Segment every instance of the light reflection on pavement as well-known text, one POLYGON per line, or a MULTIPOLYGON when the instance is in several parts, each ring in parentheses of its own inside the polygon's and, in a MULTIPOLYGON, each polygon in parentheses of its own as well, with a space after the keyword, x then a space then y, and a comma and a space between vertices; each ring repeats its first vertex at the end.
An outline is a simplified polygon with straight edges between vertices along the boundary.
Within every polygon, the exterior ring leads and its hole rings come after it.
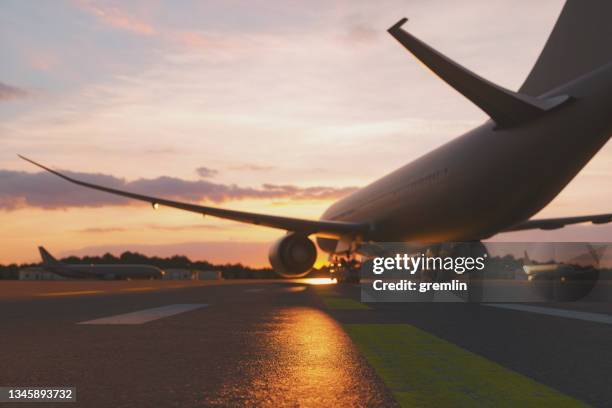
POLYGON ((375 373, 365 362, 340 326, 322 311, 308 307, 298 306, 280 309, 274 316, 269 316, 256 326, 252 338, 257 338, 256 354, 245 360, 239 377, 234 376, 235 381, 226 382, 218 394, 206 400, 205 405, 224 406, 299 406, 303 407, 340 406, 354 407, 361 406, 396 406, 375 373))

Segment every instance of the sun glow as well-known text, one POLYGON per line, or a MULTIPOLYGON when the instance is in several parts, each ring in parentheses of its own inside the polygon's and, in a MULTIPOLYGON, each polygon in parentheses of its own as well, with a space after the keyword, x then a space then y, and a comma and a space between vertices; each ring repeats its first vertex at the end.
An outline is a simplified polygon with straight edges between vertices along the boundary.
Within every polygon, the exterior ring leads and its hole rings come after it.
POLYGON ((302 283, 309 285, 329 285, 336 284, 337 282, 335 278, 303 278, 305 279, 300 279, 299 282, 302 283))

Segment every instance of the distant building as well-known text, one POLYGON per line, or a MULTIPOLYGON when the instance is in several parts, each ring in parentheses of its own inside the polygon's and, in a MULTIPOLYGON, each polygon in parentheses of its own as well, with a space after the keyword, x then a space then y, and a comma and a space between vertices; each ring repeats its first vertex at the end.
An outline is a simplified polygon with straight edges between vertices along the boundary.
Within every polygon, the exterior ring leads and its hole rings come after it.
POLYGON ((171 268, 172 269, 166 269, 163 278, 165 280, 217 280, 222 279, 222 273, 219 271, 208 270, 208 271, 203 270, 171 268))
POLYGON ((195 273, 195 279, 200 280, 218 280, 222 279, 222 273, 221 271, 217 271, 209 270, 211 271, 196 270, 195 273))
POLYGON ((19 270, 18 274, 19 280, 65 280, 66 278, 60 276, 52 272, 50 272, 40 267, 28 267, 19 270))
POLYGON ((194 280, 194 271, 187 269, 179 269, 173 268, 171 269, 165 269, 165 272, 163 276, 163 280, 194 280))

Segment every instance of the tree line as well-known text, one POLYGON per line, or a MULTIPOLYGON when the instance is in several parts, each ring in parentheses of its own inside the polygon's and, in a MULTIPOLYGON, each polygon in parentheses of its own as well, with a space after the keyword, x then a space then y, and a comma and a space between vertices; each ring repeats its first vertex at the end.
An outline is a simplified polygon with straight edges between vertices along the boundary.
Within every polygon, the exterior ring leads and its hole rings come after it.
MULTIPOLYGON (((201 270, 205 271, 209 270, 220 271, 224 279, 235 279, 239 278, 244 279, 255 278, 260 279, 271 278, 278 278, 271 268, 254 268, 237 263, 215 264, 205 261, 192 261, 188 257, 181 255, 175 255, 171 257, 163 258, 155 256, 151 257, 135 252, 126 251, 118 257, 108 253, 101 256, 82 256, 84 257, 71 256, 61 259, 61 262, 69 264, 144 264, 156 266, 162 269, 180 269, 201 270)), ((28 267, 40 267, 42 263, 25 263, 21 264, 0 265, 0 279, 18 279, 19 270, 28 267)))

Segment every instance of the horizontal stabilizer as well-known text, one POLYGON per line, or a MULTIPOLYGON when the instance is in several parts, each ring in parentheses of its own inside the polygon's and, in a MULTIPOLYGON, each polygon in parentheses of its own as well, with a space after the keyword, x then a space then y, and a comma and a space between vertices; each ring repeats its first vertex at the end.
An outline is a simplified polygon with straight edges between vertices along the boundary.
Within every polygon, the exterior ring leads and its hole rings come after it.
POLYGON ((533 229, 552 230, 562 228, 568 225, 584 223, 600 224, 604 224, 612 222, 612 213, 603 214, 557 218, 541 219, 532 219, 511 227, 503 231, 504 232, 516 231, 533 229))
POLYGON ((462 94, 489 115, 496 124, 501 127, 509 127, 518 125, 538 117, 568 100, 567 96, 563 95, 552 98, 542 99, 513 92, 497 85, 479 76, 448 58, 401 28, 408 19, 404 18, 389 29, 389 33, 418 59, 443 80, 462 94))

